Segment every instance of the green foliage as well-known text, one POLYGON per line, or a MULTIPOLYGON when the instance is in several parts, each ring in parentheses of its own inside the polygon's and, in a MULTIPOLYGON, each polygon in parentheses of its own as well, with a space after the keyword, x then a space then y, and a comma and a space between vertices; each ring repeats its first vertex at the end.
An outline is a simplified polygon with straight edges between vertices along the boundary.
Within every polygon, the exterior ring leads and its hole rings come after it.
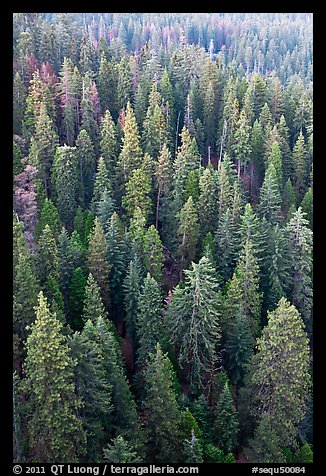
POLYGON ((82 316, 85 297, 85 289, 87 284, 87 280, 81 268, 79 267, 73 270, 71 281, 68 290, 68 308, 69 322, 72 328, 79 330, 82 328, 82 321, 81 316, 82 316))
POLYGON ((178 350, 178 359, 181 366, 186 368, 187 379, 191 385, 192 392, 197 393, 204 385, 205 373, 210 371, 216 360, 216 347, 220 339, 219 322, 219 307, 218 284, 215 270, 207 258, 203 256, 198 264, 192 263, 191 269, 185 271, 185 285, 176 287, 167 310, 167 317, 169 325, 170 338, 178 350))
POLYGON ((213 437, 218 446, 228 453, 235 449, 237 443, 237 436, 239 428, 237 413, 233 403, 232 394, 228 382, 226 382, 216 404, 214 410, 213 433, 213 437))
POLYGON ((152 224, 147 230, 144 236, 143 247, 144 261, 144 265, 145 269, 158 283, 162 282, 163 255, 163 246, 161 241, 160 236, 156 228, 152 224))
POLYGON ((103 449, 104 455, 105 460, 111 463, 127 464, 136 463, 140 463, 141 461, 137 454, 133 449, 129 443, 119 434, 117 437, 111 440, 107 447, 103 449))
POLYGON ((144 402, 144 408, 147 414, 147 423, 146 427, 147 435, 147 439, 150 444, 148 450, 152 456, 154 461, 158 463, 164 463, 168 462, 173 463, 178 462, 180 456, 178 451, 180 416, 180 412, 176 400, 176 396, 173 389, 172 366, 166 354, 163 353, 159 344, 157 344, 155 354, 149 354, 149 361, 144 373, 145 377, 145 382, 146 398, 144 402))
POLYGON ((85 295, 83 311, 83 320, 85 324, 89 319, 92 323, 96 323, 99 317, 106 318, 106 313, 105 308, 102 301, 100 289, 91 272, 88 277, 87 282, 85 289, 85 295))
POLYGON ((26 375, 25 390, 28 396, 30 409, 28 420, 30 453, 31 462, 39 462, 78 461, 80 455, 85 452, 85 433, 82 427, 82 422, 77 413, 81 406, 81 400, 75 396, 75 384, 73 378, 73 373, 77 363, 72 357, 65 337, 62 332, 62 324, 57 320, 56 315, 50 312, 46 300, 41 291, 36 312, 36 319, 31 328, 31 332, 26 341, 27 356, 25 362, 25 371, 26 375))

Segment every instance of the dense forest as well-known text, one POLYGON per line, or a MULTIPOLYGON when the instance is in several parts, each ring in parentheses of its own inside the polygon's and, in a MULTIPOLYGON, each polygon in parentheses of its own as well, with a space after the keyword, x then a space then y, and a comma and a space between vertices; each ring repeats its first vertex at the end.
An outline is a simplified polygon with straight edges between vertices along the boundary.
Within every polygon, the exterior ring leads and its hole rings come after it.
POLYGON ((312 14, 178 13, 17 13, 13 15, 13 439, 14 462, 94 463, 99 462, 132 463, 312 463, 312 369, 313 359, 312 293, 313 161, 312 14))

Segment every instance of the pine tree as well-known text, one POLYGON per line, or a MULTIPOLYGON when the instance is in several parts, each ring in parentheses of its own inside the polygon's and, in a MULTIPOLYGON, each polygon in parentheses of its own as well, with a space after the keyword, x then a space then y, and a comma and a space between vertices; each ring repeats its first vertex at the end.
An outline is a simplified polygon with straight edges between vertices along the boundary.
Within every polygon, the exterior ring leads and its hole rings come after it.
POLYGON ((197 244, 199 235, 199 228, 197 214, 196 209, 194 205, 191 195, 188 200, 182 208, 178 216, 179 220, 179 224, 178 233, 181 242, 179 246, 179 253, 181 257, 181 265, 182 269, 185 269, 195 257, 197 244))
POLYGON ((150 197, 151 187, 150 181, 148 176, 143 169, 139 168, 131 172, 126 183, 126 193, 122 199, 122 204, 125 210, 127 218, 130 218, 134 216, 136 206, 139 207, 147 223, 152 206, 152 202, 150 197))
POLYGON ((259 207, 259 213, 261 217, 265 217, 266 220, 273 225, 280 222, 281 208, 281 196, 279 190, 280 190, 278 182, 277 173, 273 164, 274 163, 270 163, 266 172, 264 180, 262 186, 260 190, 259 207))
POLYGON ((142 129, 142 139, 144 151, 151 155, 152 157, 157 158, 163 146, 167 139, 167 135, 165 127, 165 118, 161 107, 162 99, 160 94, 157 90, 157 86, 154 82, 149 96, 149 103, 142 129))
POLYGON ((144 265, 145 269, 158 283, 162 283, 162 277, 163 259, 164 261, 163 252, 163 246, 158 231, 152 224, 147 230, 144 239, 143 243, 144 265))
POLYGON ((51 199, 45 198, 43 206, 40 212, 39 220, 35 230, 35 234, 36 238, 39 238, 45 226, 45 225, 49 225, 53 232, 56 239, 57 239, 62 229, 62 226, 58 209, 54 204, 51 199))
POLYGON ((99 317, 95 325, 90 328, 90 339, 97 342, 104 357, 106 375, 108 381, 112 388, 112 399, 113 407, 112 420, 113 436, 120 435, 133 446, 139 455, 142 456, 144 440, 135 402, 126 377, 122 357, 121 351, 114 333, 112 322, 99 317))
POLYGON ((153 460, 158 463, 174 463, 179 461, 178 446, 179 448, 179 431, 180 413, 173 388, 172 367, 171 363, 167 355, 163 353, 159 344, 156 344, 155 354, 150 354, 148 365, 145 370, 145 382, 146 398, 144 402, 144 408, 147 414, 147 438, 150 443, 148 452, 153 460))
POLYGON ((270 415, 264 412, 258 425, 253 439, 249 440, 249 446, 246 450, 245 453, 250 463, 285 463, 285 458, 279 440, 272 423, 270 415))
POLYGON ((203 256, 198 264, 192 263, 191 269, 185 271, 185 286, 178 285, 174 290, 172 300, 167 309, 167 316, 169 328, 170 338, 178 350, 178 360, 181 366, 186 367, 187 379, 190 383, 194 393, 203 388, 205 380, 205 373, 210 371, 217 357, 216 352, 220 337, 219 324, 219 307, 218 284, 216 276, 216 272, 207 258, 203 256))
POLYGON ((68 227, 68 229, 72 227, 74 217, 76 212, 77 206, 78 181, 77 176, 77 171, 76 148, 64 145, 57 148, 54 160, 52 172, 52 181, 55 195, 55 199, 62 223, 68 227))
POLYGON ((226 382, 220 395, 215 408, 214 409, 214 415, 213 430, 216 444, 225 452, 229 452, 233 451, 237 443, 237 437, 239 426, 236 410, 233 403, 232 394, 228 382, 226 382))
POLYGON ((35 313, 34 309, 37 303, 37 298, 39 290, 39 286, 31 257, 26 248, 18 253, 17 262, 14 269, 13 292, 13 328, 15 333, 23 340, 25 340, 27 333, 27 327, 35 320, 35 313))
POLYGON ((86 285, 84 295, 85 293, 83 312, 83 322, 86 323, 89 319, 94 325, 99 317, 106 318, 107 314, 104 307, 100 292, 100 289, 91 272, 88 277, 86 285))
POLYGON ((290 260, 290 269, 291 283, 290 298, 292 303, 299 311, 310 334, 312 327, 311 317, 312 315, 312 232, 308 226, 308 222, 305 218, 300 206, 292 217, 287 226, 287 233, 289 246, 290 260))
POLYGON ((200 228, 202 237, 209 231, 214 232, 216 228, 217 222, 217 215, 218 211, 217 207, 218 203, 217 198, 218 200, 217 182, 215 177, 215 173, 211 167, 207 167, 203 172, 199 179, 199 187, 200 193, 198 203, 198 212, 200 228))
POLYGON ((77 137, 76 143, 77 151, 78 165, 80 178, 81 190, 81 200, 83 205, 87 207, 92 197, 93 193, 93 179, 95 175, 96 171, 96 166, 94 146, 90 137, 88 133, 85 129, 81 129, 77 137))
POLYGON ((231 383, 239 387, 243 384, 243 380, 247 370, 247 366, 253 353, 254 341, 248 321, 241 308, 240 307, 236 314, 227 334, 226 346, 227 356, 227 365, 228 373, 230 376, 231 383))
POLYGON ((81 268, 79 267, 73 270, 71 279, 68 290, 68 310, 69 322, 73 330, 81 330, 83 323, 82 316, 85 297, 85 291, 87 283, 87 280, 81 268))
POLYGON ((110 112, 107 108, 101 120, 101 126, 100 135, 101 139, 100 144, 100 156, 104 158, 107 169, 110 177, 113 175, 115 168, 117 157, 118 146, 117 139, 117 133, 116 128, 110 112))
POLYGON ((126 464, 139 463, 142 461, 137 454, 128 442, 120 435, 119 435, 111 440, 107 447, 103 449, 104 455, 104 459, 109 462, 112 463, 126 464))
POLYGON ((40 237, 37 245, 36 266, 38 276, 41 286, 45 286, 48 278, 52 276, 57 280, 59 276, 59 271, 58 266, 59 266, 57 245, 52 231, 49 225, 46 225, 40 237))
POLYGON ((138 346, 137 357, 137 363, 141 368, 146 364, 149 354, 155 352, 156 344, 160 341, 162 332, 162 298, 159 286, 155 279, 148 273, 144 280, 142 288, 137 302, 138 312, 136 322, 136 330, 138 346))
POLYGON ((307 188, 307 172, 306 153, 306 149, 305 140, 301 131, 300 134, 294 146, 292 155, 292 159, 294 166, 294 183, 300 201, 302 199, 307 188))
POLYGON ((107 432, 111 431, 112 395, 112 388, 108 381, 105 371, 105 365, 104 356, 98 344, 89 338, 89 327, 93 327, 89 320, 87 321, 84 328, 81 333, 76 332, 70 337, 68 342, 71 349, 72 356, 76 360, 77 364, 74 370, 74 378, 77 396, 83 403, 80 413, 84 429, 87 435, 87 445, 86 462, 100 462, 102 459, 102 448, 105 441, 107 432))
POLYGON ((248 162, 250 158, 251 151, 250 136, 250 126, 244 110, 242 110, 239 119, 237 129, 235 133, 234 138, 235 142, 233 146, 233 150, 237 164, 238 176, 238 180, 240 180, 241 172, 242 167, 245 174, 246 168, 248 162))
POLYGON ((272 165, 273 165, 275 169, 275 174, 279 190, 281 192, 283 188, 283 172, 281 152, 279 143, 276 140, 272 145, 271 151, 269 157, 268 156, 266 175, 268 172, 271 164, 272 165))
POLYGON ((130 102, 128 102, 127 106, 124 126, 123 130, 124 134, 122 139, 123 145, 118 159, 117 166, 119 167, 121 176, 122 176, 123 184, 128 180, 132 171, 141 167, 142 153, 140 145, 140 139, 137 125, 135 117, 130 102))
POLYGON ((291 206, 295 207, 296 203, 296 192, 294 187, 293 186, 290 178, 289 177, 285 185, 282 198, 282 210, 284 214, 286 217, 291 206))
POLYGON ((98 218, 96 217, 94 221, 94 226, 89 239, 89 243, 87 261, 89 271, 93 276, 101 291, 101 296, 105 304, 108 305, 109 301, 109 294, 108 280, 110 269, 110 265, 107 259, 107 241, 102 227, 98 218))
POLYGON ((171 155, 168 148, 164 143, 156 165, 155 173, 157 193, 156 208, 156 220, 155 225, 158 230, 159 217, 162 224, 162 228, 164 228, 163 224, 165 223, 166 219, 166 213, 167 203, 166 203, 170 196, 171 192, 172 170, 172 166, 171 155))
POLYGON ((29 397, 30 411, 28 420, 29 424, 29 438, 31 462, 48 462, 55 463, 59 461, 77 462, 85 450, 85 433, 82 428, 82 422, 77 413, 82 404, 75 394, 75 385, 73 379, 73 373, 77 363, 71 356, 67 341, 62 332, 62 327, 55 314, 51 314, 46 300, 41 291, 36 312, 36 319, 31 328, 31 332, 26 341, 27 356, 25 362, 25 370, 26 374, 25 387, 29 397))
POLYGON ((269 414, 271 425, 280 445, 284 446, 291 445, 297 431, 297 426, 302 419, 305 411, 307 397, 310 384, 309 365, 309 347, 307 335, 304 329, 304 324, 298 310, 283 297, 274 311, 268 313, 268 324, 264 327, 261 337, 257 340, 258 352, 253 356, 249 376, 249 381, 254 397, 252 401, 252 412, 260 422, 265 413, 269 414))
POLYGON ((98 215, 101 200, 103 200, 103 195, 106 191, 112 198, 112 187, 105 161, 103 157, 100 157, 98 163, 93 192, 91 207, 92 212, 98 215))
POLYGON ((136 321, 138 310, 138 305, 140 293, 140 266, 139 261, 136 256, 134 260, 130 261, 128 267, 125 279, 123 284, 124 294, 124 303, 125 311, 126 329, 127 335, 135 342, 135 337, 136 321))
POLYGON ((215 236, 216 244, 216 252, 217 256, 216 260, 217 264, 217 269, 222 278, 226 281, 232 277, 237 258, 238 244, 238 239, 235 226, 233 222, 231 210, 228 207, 225 212, 220 216, 215 236))
POLYGON ((118 216, 114 211, 110 219, 106 236, 107 240, 107 260, 110 268, 109 279, 109 284, 112 307, 118 314, 121 310, 120 308, 123 298, 122 285, 125 274, 125 265, 124 261, 125 249, 125 245, 123 237, 122 225, 118 216))
POLYGON ((228 330, 229 326, 241 306, 243 311, 250 326, 252 334, 256 335, 260 324, 261 296, 259 292, 259 268, 251 240, 247 239, 240 253, 235 270, 230 283, 227 289, 227 293, 224 304, 223 322, 224 330, 228 330))
POLYGON ((56 148, 58 144, 58 137, 52 120, 47 113, 47 109, 44 103, 41 103, 39 113, 36 120, 35 129, 35 141, 38 150, 39 170, 40 177, 44 183, 47 196, 49 192, 50 186, 49 181, 51 168, 56 148))

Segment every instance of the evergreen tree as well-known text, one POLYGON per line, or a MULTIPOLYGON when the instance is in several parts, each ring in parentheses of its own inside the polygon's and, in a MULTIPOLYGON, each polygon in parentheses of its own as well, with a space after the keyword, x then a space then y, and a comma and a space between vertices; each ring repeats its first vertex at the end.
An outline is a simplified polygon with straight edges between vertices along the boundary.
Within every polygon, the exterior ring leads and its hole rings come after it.
POLYGON ((227 367, 230 377, 231 383, 239 387, 243 384, 245 374, 247 370, 247 366, 253 353, 254 341, 248 321, 241 308, 240 307, 236 314, 227 334, 226 346, 227 356, 227 367))
POLYGON ((70 228, 72 227, 74 217, 76 212, 77 206, 78 181, 77 174, 76 148, 64 145, 57 148, 54 160, 52 172, 52 180, 55 196, 56 204, 63 224, 70 228))
POLYGON ((76 360, 77 364, 74 370, 74 378, 77 397, 84 403, 80 411, 83 427, 86 432, 87 438, 87 443, 86 462, 100 462, 102 459, 102 447, 105 441, 106 433, 111 430, 112 396, 112 389, 107 379, 105 372, 105 366, 104 357, 97 343, 89 339, 89 329, 92 325, 88 320, 82 332, 75 332, 69 339, 69 344, 73 358, 76 360))
POLYGON ((250 440, 248 449, 246 449, 246 455, 250 463, 284 463, 285 459, 278 437, 273 427, 270 415, 264 412, 258 425, 253 439, 250 440))
POLYGON ((216 360, 216 347, 220 339, 219 322, 219 307, 218 284, 215 271, 208 259, 203 256, 198 264, 192 263, 191 269, 185 271, 185 286, 178 285, 174 290, 172 300, 167 309, 167 317, 169 325, 170 339, 175 345, 178 350, 178 361, 182 367, 186 366, 187 378, 191 385, 193 393, 203 388, 206 372, 210 371, 216 360))
POLYGON ((129 218, 133 217, 135 212, 135 208, 139 207, 141 211, 143 216, 147 221, 151 210, 152 202, 150 197, 151 187, 150 181, 148 176, 143 169, 139 168, 131 172, 126 185, 126 193, 122 200, 122 204, 126 212, 126 216, 129 218))
POLYGON ((120 435, 111 440, 107 447, 103 449, 104 455, 105 460, 111 463, 128 464, 136 463, 140 463, 141 461, 137 454, 133 449, 129 443, 120 435))
POLYGON ((71 279, 68 290, 68 310, 67 314, 69 315, 69 322, 72 328, 78 330, 82 328, 83 321, 82 320, 83 307, 85 298, 85 291, 87 283, 87 280, 81 268, 79 267, 73 270, 71 279))
POLYGON ((101 124, 100 135, 101 139, 100 144, 100 156, 103 157, 110 177, 113 175, 115 168, 117 157, 117 152, 118 148, 116 127, 112 118, 110 111, 107 109, 104 114, 101 120, 101 124))
POLYGON ((173 389, 172 366, 170 361, 166 354, 163 353, 159 344, 157 344, 155 354, 150 354, 148 365, 145 370, 145 382, 146 398, 144 402, 144 408, 147 413, 147 438, 150 443, 148 453, 155 462, 160 463, 174 463, 179 461, 178 446, 179 448, 179 436, 180 414, 173 389))
POLYGON ((137 318, 139 298, 140 294, 140 265, 139 261, 137 257, 129 262, 125 278, 123 283, 124 297, 125 318, 126 324, 126 330, 127 336, 131 338, 134 343, 135 339, 136 319, 137 318))
POLYGON ((158 157, 163 145, 166 141, 167 137, 165 126, 165 121, 163 112, 161 106, 162 99, 160 94, 157 90, 157 86, 154 82, 149 96, 149 103, 142 130, 142 138, 144 151, 156 158, 158 157))
POLYGON ((140 367, 143 367, 146 363, 149 353, 153 353, 155 350, 157 342, 161 339, 162 327, 162 299, 160 289, 155 279, 148 273, 144 280, 143 286, 137 302, 138 311, 136 323, 137 339, 138 343, 137 362, 140 367))
POLYGON ((40 212, 39 220, 35 230, 35 234, 36 238, 39 238, 45 226, 45 225, 49 225, 53 232, 56 239, 57 239, 62 229, 62 226, 58 209, 53 203, 51 199, 45 198, 43 206, 40 212))
POLYGON ((144 239, 143 243, 144 265, 145 269, 158 283, 162 282, 163 254, 163 248, 161 240, 158 231, 152 224, 147 230, 144 239))
POLYGON ((274 225, 280 221, 281 207, 281 199, 277 177, 277 173, 273 164, 271 162, 266 172, 264 180, 262 186, 260 190, 259 209, 259 214, 263 217, 270 223, 274 225))
POLYGON ((88 133, 85 129, 81 129, 77 137, 76 143, 77 151, 78 165, 80 177, 81 191, 81 198, 83 206, 88 206, 93 194, 93 179, 95 175, 96 171, 96 167, 95 154, 94 147, 91 139, 88 133))
POLYGON ((85 295, 84 301, 83 314, 83 320, 85 324, 89 319, 94 325, 99 317, 106 318, 107 314, 101 298, 100 289, 91 272, 88 277, 87 282, 85 289, 84 295, 85 295))
POLYGON ((259 268, 251 240, 247 239, 242 249, 233 275, 230 283, 227 289, 227 293, 224 304, 223 323, 225 330, 228 330, 229 326, 241 306, 243 311, 250 326, 252 334, 256 335, 260 324, 261 296, 259 292, 259 268))
POLYGON ((200 193, 198 203, 198 212, 201 235, 202 237, 209 231, 213 232, 216 228, 217 222, 217 215, 218 211, 217 206, 217 185, 215 177, 215 173, 211 167, 207 167, 204 171, 200 177, 199 182, 199 187, 200 193))
POLYGON ((292 155, 292 159, 294 167, 294 184, 300 201, 302 199, 307 188, 307 176, 306 149, 305 140, 301 131, 300 134, 294 146, 292 155))
POLYGON ((307 335, 304 329, 304 324, 298 310, 283 297, 274 311, 268 313, 268 323, 257 342, 258 352, 253 356, 250 370, 249 379, 254 397, 252 404, 252 411, 260 422, 266 413, 270 415, 270 423, 277 438, 279 445, 286 446, 292 443, 297 431, 297 427, 304 414, 310 381, 309 370, 309 348, 307 335))
POLYGON ((216 244, 216 252, 217 256, 216 260, 217 264, 217 269, 219 273, 225 281, 231 278, 236 263, 238 247, 238 239, 235 226, 233 222, 231 210, 228 207, 225 212, 220 216, 215 236, 216 244))
POLYGON ((213 428, 215 441, 222 450, 226 452, 231 452, 235 447, 237 443, 237 437, 239 426, 236 410, 233 403, 232 394, 228 382, 226 382, 220 395, 215 408, 214 409, 214 417, 213 428))
POLYGON ((287 233, 289 246, 290 260, 290 269, 291 283, 290 298, 292 303, 299 311, 310 334, 312 327, 311 317, 312 315, 312 233, 308 226, 308 222, 304 217, 301 207, 299 207, 292 217, 287 226, 287 233))
POLYGON ((93 276, 101 291, 101 296, 105 304, 108 305, 109 301, 109 297, 108 292, 109 292, 108 281, 109 274, 111 267, 107 259, 107 241, 102 227, 98 218, 96 217, 94 222, 94 226, 89 239, 89 243, 87 261, 89 271, 93 276))
POLYGON ((182 208, 178 216, 179 220, 179 224, 178 233, 181 242, 179 248, 179 253, 181 257, 181 265, 182 269, 185 269, 195 257, 197 244, 199 235, 199 228, 197 214, 196 209, 194 205, 191 195, 188 200, 182 208))
POLYGON ((112 198, 112 187, 105 161, 103 157, 100 157, 98 163, 93 192, 91 207, 92 211, 96 214, 98 214, 101 200, 103 200, 103 195, 106 191, 112 198))
POLYGON ((184 449, 185 457, 185 462, 189 464, 190 463, 202 463, 203 461, 203 450, 201 445, 199 441, 196 437, 193 429, 192 432, 191 439, 185 441, 184 449))
POLYGON ((240 179, 241 173, 241 167, 245 173, 246 167, 250 157, 251 152, 250 135, 250 128, 246 114, 244 110, 242 110, 239 119, 237 129, 235 133, 234 138, 235 142, 233 146, 233 151, 237 162, 238 180, 240 179))
POLYGON ((31 332, 26 341, 27 356, 25 362, 25 370, 26 376, 25 387, 28 394, 30 407, 29 422, 29 440, 32 462, 47 462, 55 463, 59 461, 77 462, 85 450, 85 433, 82 427, 82 422, 77 412, 81 405, 81 401, 75 396, 75 386, 73 378, 73 373, 77 363, 72 357, 67 341, 62 332, 62 327, 55 314, 51 314, 46 300, 41 291, 36 312, 36 319, 31 328, 31 332))
POLYGON ((59 266, 57 245, 52 231, 49 225, 46 225, 39 239, 37 248, 36 263, 36 267, 38 276, 41 286, 45 286, 48 279, 52 276, 57 280, 59 276, 59 271, 58 266, 59 266))
POLYGON ((167 206, 166 202, 170 197, 171 192, 172 170, 172 166, 171 155, 168 148, 164 143, 156 165, 155 173, 157 193, 156 208, 156 220, 155 225, 158 230, 159 217, 162 224, 162 228, 164 228, 163 224, 166 220, 166 211, 167 206))

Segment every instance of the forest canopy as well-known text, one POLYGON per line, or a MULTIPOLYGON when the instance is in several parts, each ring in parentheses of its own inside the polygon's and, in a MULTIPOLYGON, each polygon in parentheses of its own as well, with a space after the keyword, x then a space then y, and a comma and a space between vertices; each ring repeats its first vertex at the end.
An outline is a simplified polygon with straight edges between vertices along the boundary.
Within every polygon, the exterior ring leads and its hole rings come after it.
POLYGON ((312 415, 313 307, 312 255, 313 223, 313 122, 312 13, 14 13, 13 20, 13 330, 14 461, 20 463, 250 463, 308 463, 313 461, 312 415))

